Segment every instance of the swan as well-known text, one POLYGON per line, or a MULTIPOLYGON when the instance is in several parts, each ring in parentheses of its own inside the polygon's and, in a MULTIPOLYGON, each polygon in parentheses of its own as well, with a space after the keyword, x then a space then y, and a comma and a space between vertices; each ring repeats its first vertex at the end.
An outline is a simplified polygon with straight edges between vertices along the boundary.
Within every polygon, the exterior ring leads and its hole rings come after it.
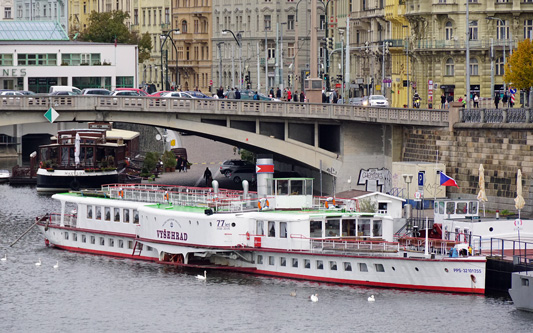
POLYGON ((295 297, 296 295, 296 291, 295 290, 291 292, 290 295, 290 296, 295 297))
POLYGON ((196 278, 200 280, 206 280, 206 272, 204 269, 204 273, 203 277, 202 275, 197 275, 196 278))
POLYGON ((370 302, 374 302, 375 300, 375 299, 374 295, 370 295, 372 296, 368 297, 368 301, 370 302))
POLYGON ((55 269, 56 269, 60 266, 59 265, 57 260, 56 263, 53 267, 55 269))
POLYGON ((310 300, 313 302, 318 302, 318 294, 314 294, 310 296, 310 300))
POLYGON ((0 259, 2 261, 7 261, 7 254, 5 254, 3 258, 0 259))
POLYGON ((39 257, 39 261, 36 263, 34 264, 37 266, 41 266, 41 260, 39 257))

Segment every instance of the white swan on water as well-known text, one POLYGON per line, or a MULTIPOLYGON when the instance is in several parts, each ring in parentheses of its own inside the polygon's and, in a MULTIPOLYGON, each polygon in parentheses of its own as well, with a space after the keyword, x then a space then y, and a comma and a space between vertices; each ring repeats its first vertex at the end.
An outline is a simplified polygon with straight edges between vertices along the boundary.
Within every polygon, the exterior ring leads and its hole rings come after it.
POLYGON ((203 277, 202 275, 197 275, 196 278, 200 280, 206 280, 206 272, 204 269, 204 273, 203 277))
POLYGON ((372 296, 368 297, 368 301, 370 302, 374 302, 375 300, 375 299, 374 295, 370 295, 372 296))
POLYGON ((7 261, 7 254, 5 254, 3 258, 0 259, 2 261, 7 261))
POLYGON ((37 266, 41 266, 41 260, 39 257, 39 261, 36 263, 34 264, 37 266))
POLYGON ((55 269, 56 269, 60 266, 59 265, 57 260, 56 263, 53 267, 55 269))
POLYGON ((310 296, 310 300, 313 302, 318 302, 318 294, 314 294, 310 296))
POLYGON ((295 297, 296 295, 296 291, 295 290, 291 292, 290 295, 290 296, 295 297))

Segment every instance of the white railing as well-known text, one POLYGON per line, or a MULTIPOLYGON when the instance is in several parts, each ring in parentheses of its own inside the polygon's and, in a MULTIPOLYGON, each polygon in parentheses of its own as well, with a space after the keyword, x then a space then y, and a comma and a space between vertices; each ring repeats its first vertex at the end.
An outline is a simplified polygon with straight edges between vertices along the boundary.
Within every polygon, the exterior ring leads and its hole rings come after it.
POLYGON ((375 252, 386 252, 395 253, 400 250, 400 245, 396 242, 374 241, 343 240, 341 239, 311 239, 311 247, 313 251, 337 251, 354 252, 361 251, 368 252, 366 251, 375 252))
POLYGON ((69 227, 77 227, 77 215, 69 214, 52 213, 49 217, 49 221, 48 224, 53 225, 69 227), (61 221, 63 215, 63 225, 61 225, 61 221))

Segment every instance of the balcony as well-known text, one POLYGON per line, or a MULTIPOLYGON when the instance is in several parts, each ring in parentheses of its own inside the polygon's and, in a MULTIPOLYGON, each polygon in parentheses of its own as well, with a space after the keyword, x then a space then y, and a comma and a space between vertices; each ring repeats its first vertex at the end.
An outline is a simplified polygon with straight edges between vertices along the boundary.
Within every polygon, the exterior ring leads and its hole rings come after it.
POLYGON ((389 43, 389 47, 405 47, 405 39, 385 39, 387 40, 383 40, 387 43, 389 43))
MULTIPOLYGON (((466 49, 466 40, 419 40, 415 42, 415 50, 432 49, 466 49)), ((469 45, 469 49, 488 49, 491 47, 491 43, 489 39, 482 40, 470 40, 469 45)), ((493 40, 493 46, 498 48, 504 45, 508 47, 510 44, 510 40, 493 40)), ((517 39, 512 41, 513 48, 517 48, 517 39)))

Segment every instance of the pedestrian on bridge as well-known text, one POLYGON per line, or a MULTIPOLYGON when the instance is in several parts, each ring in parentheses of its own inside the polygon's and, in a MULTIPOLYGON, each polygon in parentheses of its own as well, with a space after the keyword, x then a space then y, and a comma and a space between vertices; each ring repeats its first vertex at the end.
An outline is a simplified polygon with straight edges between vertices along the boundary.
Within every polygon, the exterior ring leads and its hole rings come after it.
POLYGON ((304 103, 305 101, 305 95, 303 91, 301 91, 300 96, 300 103, 304 103))
POLYGON ((293 101, 295 102, 299 102, 299 95, 297 91, 295 91, 293 95, 293 101))
POLYGON ((220 86, 220 87, 217 91, 217 95, 219 99, 224 99, 224 90, 222 86, 220 86))
POLYGON ((240 101, 241 97, 241 94, 238 89, 239 88, 235 88, 235 99, 239 99, 240 101))
POLYGON ((500 100, 500 96, 498 92, 496 94, 495 92, 494 100, 495 108, 498 109, 498 107, 500 100))
POLYGON ((230 88, 232 89, 228 92, 227 98, 228 96, 228 99, 235 99, 235 93, 234 88, 230 88))
POLYGON ((444 92, 441 96, 441 109, 445 109, 446 99, 444 92))
POLYGON ((274 91, 273 86, 270 90, 270 96, 269 97, 273 98, 274 96, 274 91))
POLYGON ((281 99, 282 95, 281 89, 278 87, 276 93, 276 97, 277 99, 281 99))
POLYGON ((212 180, 212 174, 209 168, 207 166, 205 172, 204 170, 204 175, 206 186, 209 186, 211 184, 212 180))

